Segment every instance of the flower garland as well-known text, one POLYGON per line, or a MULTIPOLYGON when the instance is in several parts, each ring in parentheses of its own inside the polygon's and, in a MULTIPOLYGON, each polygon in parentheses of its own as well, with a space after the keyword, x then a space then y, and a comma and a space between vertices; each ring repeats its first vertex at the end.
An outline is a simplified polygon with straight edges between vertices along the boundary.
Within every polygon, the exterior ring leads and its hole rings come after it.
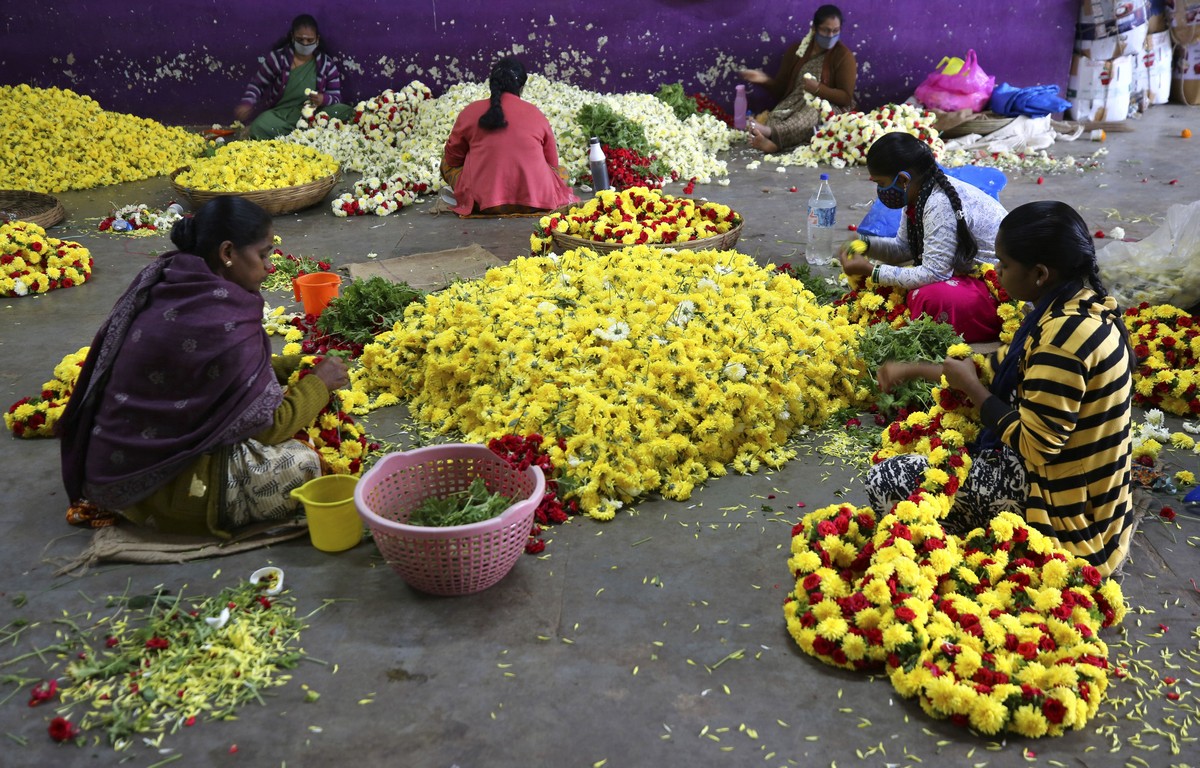
MULTIPOLYGON (((873 464, 898 455, 913 454, 924 456, 928 462, 920 487, 927 491, 952 497, 965 481, 972 462, 967 448, 979 435, 978 409, 960 392, 946 385, 943 377, 942 383, 932 388, 933 404, 928 411, 913 411, 892 422, 881 434, 881 447, 872 457, 873 464)), ((983 381, 990 381, 990 370, 981 354, 973 354, 968 344, 955 344, 945 353, 948 358, 973 359, 983 381)))
POLYGON ((1134 378, 1134 403, 1148 407, 1157 407, 1176 415, 1200 415, 1200 319, 1170 305, 1151 305, 1144 303, 1126 310, 1124 318, 1138 363, 1134 378))
POLYGON ((17 297, 43 293, 60 288, 68 288, 85 282, 91 277, 93 262, 89 250, 76 242, 47 237, 44 228, 30 222, 17 221, 0 223, 0 297, 17 297))
POLYGON ((179 127, 166 127, 152 120, 104 110, 92 98, 59 88, 35 88, 28 85, 0 86, 0 111, 5 117, 0 123, 0 145, 6 148, 0 155, 0 188, 54 193, 76 189, 88 189, 163 175, 188 164, 204 150, 206 142, 200 135, 179 127))
POLYGON ((98 231, 116 234, 130 234, 143 236, 156 234, 160 231, 169 231, 176 222, 183 218, 182 208, 173 202, 166 210, 154 210, 143 204, 136 203, 113 210, 108 217, 104 218, 98 226, 98 231))
POLYGON ((1107 647, 1096 637, 1100 628, 1120 623, 1126 609, 1119 586, 1081 559, 1070 557, 1016 516, 1006 512, 962 540, 946 534, 938 522, 950 505, 949 497, 919 492, 876 523, 872 509, 835 505, 808 514, 793 530, 789 568, 797 583, 783 605, 788 630, 803 651, 833 666, 868 671, 884 666, 895 689, 905 697, 917 696, 925 712, 992 735, 1006 729, 1030 737, 1057 735, 1069 728, 1081 728, 1095 713, 1108 682, 1107 647))
POLYGON ((338 165, 334 158, 310 148, 278 140, 264 140, 249 142, 235 142, 218 148, 212 156, 191 161, 190 167, 175 178, 176 183, 184 187, 207 191, 240 192, 285 188, 307 184, 329 176, 338 171, 338 165))
POLYGON ((1082 560, 1070 556, 1012 512, 1002 512, 983 529, 976 529, 962 541, 962 562, 934 602, 926 630, 930 641, 918 656, 889 671, 891 682, 902 696, 918 696, 925 712, 990 735, 1006 730, 1028 737, 1052 736, 1083 727, 1095 714, 1108 684, 1107 645, 1097 637, 1100 628, 1119 624, 1127 610, 1119 585, 1082 560))
POLYGON ((906 104, 886 104, 870 112, 849 111, 840 114, 835 112, 829 102, 806 93, 806 102, 817 109, 822 119, 809 143, 786 153, 773 153, 763 156, 764 160, 786 166, 800 166, 813 167, 823 163, 838 168, 865 164, 867 151, 878 138, 889 132, 906 132, 927 143, 936 158, 940 158, 945 147, 934 126, 936 119, 934 113, 906 104))
POLYGON ((4 413, 5 426, 18 438, 53 437, 55 427, 71 396, 81 368, 90 348, 85 345, 75 353, 67 355, 55 366, 52 379, 43 384, 39 395, 21 398, 4 413))
POLYGON ((654 490, 671 499, 687 499, 698 482, 726 473, 728 464, 741 473, 778 465, 793 455, 786 441, 798 426, 819 424, 850 403, 864 403, 867 395, 855 377, 840 375, 839 361, 851 360, 855 331, 812 302, 799 283, 758 266, 751 257, 734 252, 682 250, 668 254, 641 245, 601 254, 583 248, 544 258, 521 258, 489 271, 482 280, 455 284, 406 310, 405 320, 364 348, 355 389, 407 399, 413 416, 443 432, 460 432, 467 441, 482 442, 519 430, 549 437, 549 453, 576 487, 568 491, 587 515, 610 520, 622 505, 654 490))
POLYGON ((386 216, 416 202, 418 196, 429 190, 425 183, 408 183, 400 175, 386 180, 380 180, 377 176, 356 181, 353 193, 343 193, 331 201, 331 209, 335 216, 341 217, 367 215, 372 213, 378 216, 386 216))
MULTIPOLYGON (((365 431, 346 410, 342 410, 344 396, 348 394, 344 389, 334 393, 328 405, 320 412, 313 424, 297 433, 296 439, 309 443, 320 455, 324 473, 358 475, 363 469, 362 462, 368 452, 377 449, 378 445, 368 441, 365 431)), ((324 358, 320 356, 303 356, 300 367, 288 378, 287 386, 293 385, 309 374, 324 358)), ((349 399, 354 400, 352 394, 349 399)))
POLYGON ((698 202, 690 198, 678 198, 654 189, 637 187, 621 191, 603 190, 581 205, 573 207, 564 213, 554 213, 540 218, 530 239, 532 255, 550 253, 555 232, 598 242, 622 243, 628 245, 669 243, 680 244, 725 233, 742 224, 742 217, 725 205, 709 202, 698 202))

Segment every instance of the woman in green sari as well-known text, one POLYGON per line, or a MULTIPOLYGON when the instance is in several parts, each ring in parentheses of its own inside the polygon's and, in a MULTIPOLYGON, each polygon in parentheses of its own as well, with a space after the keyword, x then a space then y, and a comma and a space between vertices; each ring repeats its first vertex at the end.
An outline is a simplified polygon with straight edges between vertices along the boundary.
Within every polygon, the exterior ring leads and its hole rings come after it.
POLYGON ((354 111, 341 101, 341 77, 336 65, 324 49, 315 17, 303 13, 293 20, 289 33, 264 59, 234 113, 237 120, 246 122, 257 109, 264 109, 249 126, 250 138, 265 139, 291 133, 301 119, 304 103, 309 101, 321 111, 341 120, 350 120, 354 111))

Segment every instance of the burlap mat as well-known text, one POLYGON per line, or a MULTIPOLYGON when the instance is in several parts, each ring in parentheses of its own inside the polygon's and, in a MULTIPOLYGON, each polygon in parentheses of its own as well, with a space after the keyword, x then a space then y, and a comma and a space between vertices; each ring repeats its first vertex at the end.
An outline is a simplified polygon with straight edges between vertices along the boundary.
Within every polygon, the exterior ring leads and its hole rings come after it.
POLYGON ((57 570, 54 575, 83 575, 89 568, 102 562, 118 562, 151 564, 180 563, 192 560, 220 557, 268 546, 305 536, 308 530, 306 521, 301 519, 282 523, 264 523, 248 527, 230 540, 217 540, 211 537, 197 537, 163 533, 149 528, 126 524, 119 524, 98 529, 94 532, 90 544, 72 560, 57 570))
POLYGON ((491 214, 482 214, 476 213, 464 215, 455 213, 453 209, 438 197, 426 211, 427 214, 436 215, 449 214, 464 219, 493 219, 516 218, 539 218, 551 212, 549 211, 540 211, 521 213, 491 214))
POLYGON ((475 243, 464 247, 351 264, 349 270, 352 278, 365 280, 377 276, 393 282, 404 282, 416 289, 428 291, 440 290, 455 280, 469 280, 481 277, 491 268, 504 265, 503 261, 481 246, 475 243))

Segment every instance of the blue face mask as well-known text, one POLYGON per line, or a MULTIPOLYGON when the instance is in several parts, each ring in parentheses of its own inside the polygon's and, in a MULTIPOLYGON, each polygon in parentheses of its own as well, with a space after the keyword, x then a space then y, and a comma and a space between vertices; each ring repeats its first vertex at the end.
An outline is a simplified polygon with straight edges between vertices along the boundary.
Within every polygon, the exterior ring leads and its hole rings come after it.
POLYGON ((830 49, 836 45, 840 37, 840 33, 833 35, 824 35, 817 33, 814 35, 816 43, 819 47, 826 50, 830 49))
POLYGON ((907 201, 907 194, 906 187, 900 187, 898 183, 901 176, 905 176, 906 180, 911 178, 907 172, 899 172, 888 187, 877 187, 877 194, 878 198, 883 205, 890 209, 900 209, 904 207, 907 201))

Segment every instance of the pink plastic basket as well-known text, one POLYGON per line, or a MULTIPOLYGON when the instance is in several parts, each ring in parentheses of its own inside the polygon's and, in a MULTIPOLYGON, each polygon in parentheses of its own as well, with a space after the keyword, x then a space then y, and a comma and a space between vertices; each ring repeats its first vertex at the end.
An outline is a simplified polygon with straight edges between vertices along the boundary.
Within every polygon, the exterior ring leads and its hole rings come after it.
POLYGON ((495 584, 509 572, 523 552, 532 526, 534 513, 545 492, 545 479, 539 467, 516 471, 484 445, 446 444, 386 455, 362 477, 355 489, 355 505, 387 562, 411 587, 437 595, 462 595, 481 591, 495 584), (406 524, 410 513, 427 499, 465 490, 476 477, 483 477, 489 492, 522 499, 495 518, 470 525, 443 527, 414 526, 406 524))

